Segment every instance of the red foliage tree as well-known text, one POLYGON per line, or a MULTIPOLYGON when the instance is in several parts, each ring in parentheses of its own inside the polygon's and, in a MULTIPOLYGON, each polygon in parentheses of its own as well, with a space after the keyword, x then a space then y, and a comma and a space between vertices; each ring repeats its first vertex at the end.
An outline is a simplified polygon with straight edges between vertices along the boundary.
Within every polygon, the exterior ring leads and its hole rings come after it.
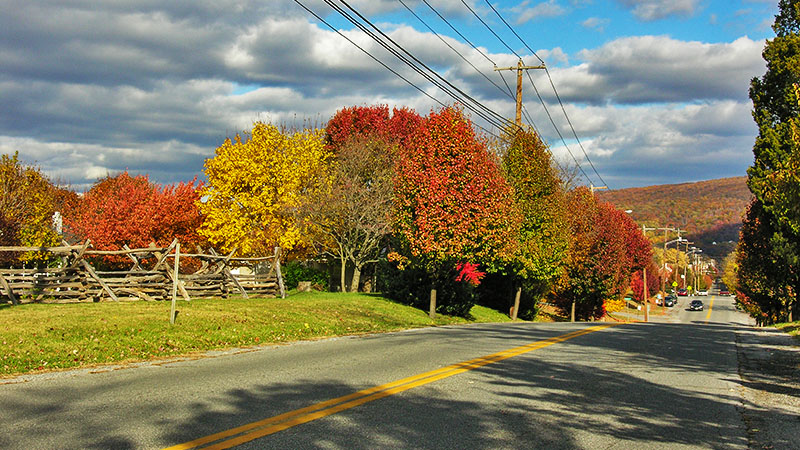
POLYGON ((391 114, 388 105, 375 105, 371 106, 354 106, 341 109, 331 118, 326 127, 326 143, 335 151, 345 144, 348 140, 358 137, 370 137, 379 139, 389 144, 405 145, 410 135, 414 133, 422 119, 416 112, 407 108, 393 108, 391 114))
POLYGON ((487 264, 500 260, 507 260, 515 253, 515 235, 520 219, 514 203, 512 190, 504 178, 497 160, 487 150, 485 142, 475 134, 471 122, 458 108, 445 108, 438 112, 433 112, 421 124, 400 151, 395 180, 396 228, 414 256, 429 262, 474 262, 487 264))
POLYGON ((557 284, 554 294, 558 302, 564 310, 571 309, 574 304, 577 318, 602 317, 605 313, 604 304, 605 300, 623 295, 627 290, 633 273, 645 267, 649 267, 652 260, 652 246, 639 228, 628 215, 606 202, 598 203, 590 192, 584 188, 580 188, 570 193, 568 202, 573 240, 564 277, 557 284))
POLYGON ((69 233, 80 240, 90 239, 96 249, 119 249, 125 244, 132 248, 145 247, 154 242, 158 246, 167 246, 174 238, 178 238, 182 245, 188 247, 202 241, 196 231, 202 221, 199 211, 195 204, 198 199, 196 181, 162 187, 150 182, 147 176, 141 175, 131 177, 126 171, 116 176, 104 178, 96 183, 83 197, 71 211, 66 211, 64 222, 69 233))
MULTIPOLYGON (((648 298, 652 297, 659 289, 660 285, 660 280, 657 272, 658 268, 655 264, 651 264, 651 266, 647 267, 647 284, 648 298)), ((630 283, 630 287, 633 292, 634 298, 641 302, 643 298, 642 270, 637 270, 632 275, 630 283)))

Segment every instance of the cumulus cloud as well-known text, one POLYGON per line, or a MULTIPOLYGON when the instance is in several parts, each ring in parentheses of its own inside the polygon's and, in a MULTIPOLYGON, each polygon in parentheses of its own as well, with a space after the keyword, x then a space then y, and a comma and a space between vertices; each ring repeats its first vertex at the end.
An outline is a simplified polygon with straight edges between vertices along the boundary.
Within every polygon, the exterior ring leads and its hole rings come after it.
POLYGON ((761 54, 764 43, 743 37, 729 43, 712 44, 697 42, 680 41, 664 36, 643 36, 617 39, 595 49, 584 50, 579 55, 582 63, 566 68, 555 69, 553 73, 560 81, 561 93, 566 99, 577 102, 634 104, 638 103, 695 101, 699 99, 747 99, 750 78, 763 74, 765 67, 761 54))
POLYGON ((639 19, 643 21, 653 21, 672 16, 690 16, 694 14, 699 7, 699 0, 616 0, 622 5, 631 9, 632 13, 639 19))
MULTIPOLYGON (((301 126, 306 122, 322 126, 337 109, 350 105, 381 104, 408 106, 424 114, 439 105, 425 93, 449 104, 454 101, 403 64, 362 33, 343 29, 342 33, 418 86, 424 94, 394 75, 337 34, 314 21, 292 1, 202 0, 188 3, 145 0, 108 2, 42 0, 5 7, 0 21, 0 153, 19 151, 24 161, 38 164, 54 178, 83 190, 99 177, 125 170, 149 174, 152 179, 165 184, 200 176, 204 161, 225 138, 252 127, 254 120, 301 126)), ((746 167, 754 132, 747 97, 749 79, 765 72, 760 53, 764 43, 744 37, 732 42, 715 44, 681 41, 660 35, 620 38, 572 55, 558 47, 536 50, 548 65, 577 133, 597 168, 620 185, 649 184, 623 176, 635 166, 661 167, 679 160, 698 169, 716 159, 715 170, 724 171, 726 163, 740 172, 746 167)), ((491 67, 491 61, 501 67, 517 65, 517 56, 475 48, 442 34, 458 55, 431 33, 400 22, 380 25, 406 49, 483 104, 508 118, 514 115, 513 75, 505 73, 507 85, 491 67)), ((525 108, 557 153, 563 145, 526 79, 525 108)), ((532 71, 532 76, 560 130, 568 140, 572 136, 544 73, 532 71)), ((517 5, 528 20, 566 12, 557 0, 517 5)), ((403 8, 396 0, 354 0, 351 4, 366 14, 390 14, 403 8)), ((463 15, 466 10, 459 0, 430 0, 445 15, 463 15)), ((657 3, 680 14, 679 5, 696 7, 695 2, 624 1, 631 9, 657 3)), ((330 10, 319 0, 302 2, 317 11, 330 10)), ((406 0, 411 8, 426 9, 419 1, 406 0)), ((522 55, 527 64, 537 61, 532 55, 522 55)), ((575 8, 587 3, 574 1, 564 4, 575 8)), ((583 26, 603 27, 602 19, 583 26)), ((481 126, 492 127, 473 116, 481 126)))
POLYGON ((600 18, 596 17, 591 17, 581 22, 582 26, 589 29, 593 29, 600 32, 604 31, 605 27, 610 23, 609 19, 600 18))
MULTIPOLYGON (((725 176, 741 175, 743 168, 752 162, 753 137, 756 132, 755 125, 749 117, 750 106, 744 102, 720 101, 697 105, 667 104, 658 107, 642 106, 623 108, 604 106, 571 109, 570 115, 574 123, 589 124, 588 128, 579 126, 578 135, 591 137, 581 141, 593 163, 608 184, 615 186, 639 186, 701 180, 725 176), (601 119, 592 125, 592 117, 601 119)), ((573 141, 567 141, 566 147, 559 139, 550 139, 554 155, 562 161, 571 162, 570 150, 596 184, 597 180, 586 161, 581 148, 573 141)))
POLYGON ((566 13, 566 9, 559 4, 556 0, 550 0, 532 5, 531 4, 530 0, 526 0, 510 10, 517 16, 516 21, 517 24, 523 24, 536 19, 544 17, 553 17, 562 15, 566 13))

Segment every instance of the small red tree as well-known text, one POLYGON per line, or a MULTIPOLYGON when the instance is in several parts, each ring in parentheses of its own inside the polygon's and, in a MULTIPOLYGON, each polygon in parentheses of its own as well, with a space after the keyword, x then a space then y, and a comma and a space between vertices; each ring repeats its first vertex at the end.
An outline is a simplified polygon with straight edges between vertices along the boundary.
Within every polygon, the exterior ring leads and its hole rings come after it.
POLYGON ((198 199, 196 181, 161 187, 149 181, 148 177, 144 175, 130 176, 126 171, 114 177, 109 176, 99 181, 86 193, 73 210, 67 212, 64 218, 65 224, 70 234, 80 239, 90 239, 96 249, 118 249, 125 245, 132 247, 145 247, 152 243, 161 246, 167 246, 175 237, 186 247, 202 242, 196 231, 202 221, 195 203, 198 199))
POLYGON ((397 231, 408 245, 412 256, 434 263, 450 261, 475 262, 487 264, 513 257, 516 242, 515 235, 520 219, 514 204, 512 189, 506 181, 496 158, 488 152, 484 140, 475 135, 471 121, 457 108, 445 108, 438 112, 432 112, 409 139, 408 145, 401 147, 395 180, 395 221, 397 231))

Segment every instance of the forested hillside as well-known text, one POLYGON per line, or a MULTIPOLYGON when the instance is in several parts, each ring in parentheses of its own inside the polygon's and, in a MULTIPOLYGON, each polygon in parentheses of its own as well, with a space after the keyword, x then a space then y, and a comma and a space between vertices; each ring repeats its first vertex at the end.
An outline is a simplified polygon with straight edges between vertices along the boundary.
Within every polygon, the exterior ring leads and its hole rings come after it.
POLYGON ((632 210, 631 215, 636 222, 651 227, 678 227, 688 233, 688 238, 708 256, 719 260, 732 250, 737 240, 743 214, 751 196, 746 184, 746 176, 728 178, 689 183, 662 185, 597 192, 598 198, 607 201, 624 210, 632 210))

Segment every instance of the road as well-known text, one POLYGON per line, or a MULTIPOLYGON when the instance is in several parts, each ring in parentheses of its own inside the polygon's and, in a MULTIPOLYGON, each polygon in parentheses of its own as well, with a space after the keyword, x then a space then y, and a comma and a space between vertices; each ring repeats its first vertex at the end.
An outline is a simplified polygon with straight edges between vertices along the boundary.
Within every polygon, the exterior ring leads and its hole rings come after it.
POLYGON ((434 328, 379 335, 322 340, 158 364, 144 364, 118 370, 65 372, 55 375, 25 377, 0 385, 0 449, 57 448, 198 448, 204 437, 222 449, 238 443, 240 448, 618 448, 623 449, 748 448, 747 430, 742 419, 735 335, 749 323, 746 316, 734 310, 731 297, 712 296, 705 299, 714 306, 701 312, 686 311, 687 297, 665 315, 653 315, 654 322, 603 326, 599 323, 497 324, 434 328))

